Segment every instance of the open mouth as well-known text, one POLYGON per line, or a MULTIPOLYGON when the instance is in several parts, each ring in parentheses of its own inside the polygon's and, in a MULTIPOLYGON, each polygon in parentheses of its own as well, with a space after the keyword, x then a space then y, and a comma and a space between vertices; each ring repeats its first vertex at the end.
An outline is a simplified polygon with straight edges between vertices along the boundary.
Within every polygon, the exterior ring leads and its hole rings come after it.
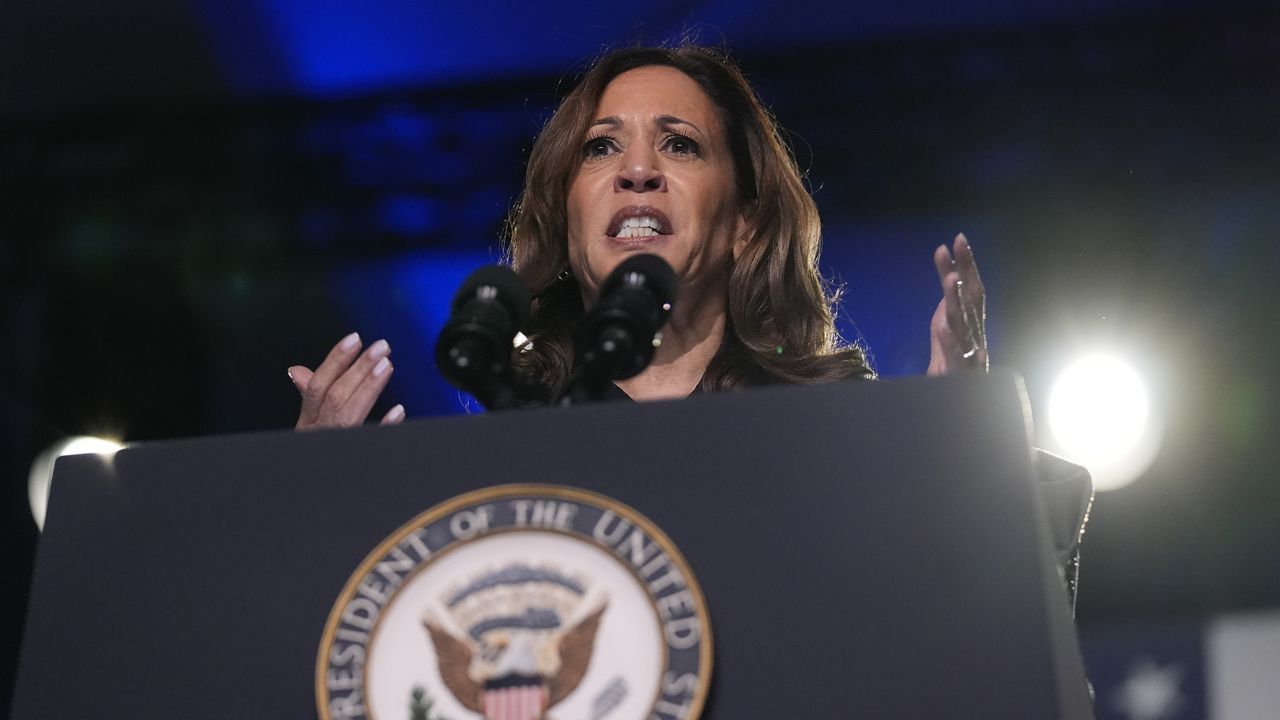
POLYGON ((632 239, 654 237, 672 234, 671 224, 668 218, 658 209, 648 206, 627 206, 618 211, 612 219, 606 231, 607 236, 619 239, 632 239))

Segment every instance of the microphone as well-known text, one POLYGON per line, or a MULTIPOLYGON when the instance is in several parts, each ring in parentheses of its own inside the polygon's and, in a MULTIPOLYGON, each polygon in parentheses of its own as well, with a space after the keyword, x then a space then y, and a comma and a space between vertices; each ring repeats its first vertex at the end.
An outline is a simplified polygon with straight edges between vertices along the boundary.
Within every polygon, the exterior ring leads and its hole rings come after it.
POLYGON ((508 267, 492 265, 477 269, 466 278, 452 301, 450 318, 440 333, 435 349, 437 366, 443 377, 452 385, 473 395, 490 411, 512 407, 514 396, 508 376, 510 357, 516 332, 528 317, 531 295, 522 280, 508 267))
POLYGON ((668 318, 677 289, 677 278, 671 267, 657 255, 641 254, 630 257, 618 266, 602 284, 597 302, 586 314, 579 325, 576 346, 576 375, 562 404, 600 400, 610 380, 630 378, 641 372, 651 361, 658 343, 656 335, 668 318))

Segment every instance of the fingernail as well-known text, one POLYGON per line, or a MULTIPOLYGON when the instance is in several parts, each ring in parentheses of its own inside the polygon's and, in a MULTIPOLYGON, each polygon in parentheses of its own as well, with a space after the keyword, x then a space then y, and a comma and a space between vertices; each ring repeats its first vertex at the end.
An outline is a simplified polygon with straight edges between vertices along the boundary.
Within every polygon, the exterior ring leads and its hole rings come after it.
POLYGON ((287 375, 291 382, 296 382, 293 376, 292 367, 291 367, 287 369, 287 375))
POLYGON ((360 343, 360 338, 357 332, 352 332, 341 341, 341 349, 345 351, 350 351, 355 349, 360 343))
POLYGON ((392 423, 398 422, 405 417, 405 410, 402 404, 396 404, 387 414, 387 422, 392 423))
POLYGON ((382 357, 374 367, 372 371, 373 377, 380 377, 386 373, 390 367, 391 363, 386 357, 382 357))
POLYGON ((370 357, 384 357, 390 353, 390 348, 388 343, 384 339, 380 339, 370 347, 370 357))

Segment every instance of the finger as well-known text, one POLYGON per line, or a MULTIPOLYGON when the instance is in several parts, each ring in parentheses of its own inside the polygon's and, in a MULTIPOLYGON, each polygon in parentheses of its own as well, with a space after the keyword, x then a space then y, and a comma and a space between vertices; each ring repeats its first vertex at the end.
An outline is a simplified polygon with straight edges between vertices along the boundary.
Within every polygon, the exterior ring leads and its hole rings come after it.
POLYGON ((985 307, 985 288, 979 273, 972 247, 964 233, 959 233, 956 238, 955 249, 958 269, 963 279, 961 298, 964 306, 966 322, 973 332, 974 344, 970 347, 977 350, 972 357, 966 359, 969 367, 985 371, 989 370, 989 352, 985 327, 986 316, 985 307))
POLYGON ((974 367, 984 372, 989 372, 989 356, 988 351, 985 347, 979 349, 975 355, 972 361, 974 367))
POLYGON ((966 318, 980 340, 985 338, 985 289, 980 276, 972 248, 964 234, 960 233, 956 237, 954 245, 954 254, 957 270, 960 274, 962 282, 962 300, 965 306, 966 318))
POLYGON ((303 395, 303 401, 299 424, 313 424, 318 418, 328 392, 331 386, 350 366, 360 349, 361 343, 358 333, 353 332, 345 337, 334 346, 326 358, 313 374, 303 395))
POLYGON ((935 250, 933 258, 938 276, 940 282, 945 282, 946 275, 955 269, 955 264, 951 253, 945 244, 939 246, 935 250))
POLYGON ((403 404, 397 404, 390 409, 382 419, 380 425, 393 425, 400 424, 405 418, 405 410, 403 404))
POLYGON ((305 393, 314 373, 309 369, 304 366, 292 366, 287 369, 287 373, 291 381, 300 394, 305 393))
POLYGON ((977 300, 972 299, 971 287, 962 279, 956 281, 956 290, 959 306, 960 324, 955 328, 957 336, 964 340, 965 353, 970 354, 974 350, 985 346, 985 339, 982 304, 980 294, 977 300))
POLYGON ((966 321, 962 299, 963 283, 958 272, 953 271, 947 275, 943 282, 946 327, 958 347, 961 355, 972 346, 973 334, 972 329, 966 321))
POLYGON ((383 355, 365 375, 335 414, 335 418, 342 426, 351 426, 361 424, 366 419, 390 378, 394 370, 389 358, 383 355))
POLYGON ((975 286, 980 286, 981 282, 971 244, 962 232, 955 237, 953 254, 956 268, 961 274, 965 281, 975 286))
MULTIPOLYGON (((379 340, 370 345, 358 358, 330 387, 319 415, 321 420, 340 415, 346 417, 345 407, 356 391, 391 352, 389 344, 384 340, 379 340)), ((362 422, 365 416, 361 416, 356 422, 362 422)), ((385 371, 385 366, 379 375, 385 371)), ((368 409, 364 412, 367 416, 368 409)))

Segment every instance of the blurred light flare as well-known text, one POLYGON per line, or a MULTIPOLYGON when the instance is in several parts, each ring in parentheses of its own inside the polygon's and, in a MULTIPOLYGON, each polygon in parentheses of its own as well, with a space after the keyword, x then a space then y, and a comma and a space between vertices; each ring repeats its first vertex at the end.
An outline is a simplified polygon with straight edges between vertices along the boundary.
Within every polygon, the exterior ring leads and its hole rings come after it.
POLYGON ((1048 401, 1048 422, 1057 452, 1089 469, 1093 476, 1096 489, 1102 491, 1118 489, 1138 478, 1151 464, 1159 447, 1160 423, 1151 413, 1151 405, 1144 381, 1131 366, 1116 357, 1103 354, 1093 354, 1081 358, 1064 369, 1053 384, 1048 401))
POLYGON ((72 436, 59 441, 42 452, 33 462, 29 476, 28 495, 32 514, 38 529, 43 531, 55 462, 59 457, 71 455, 88 454, 98 454, 110 457, 125 446, 114 439, 89 436, 72 436))

